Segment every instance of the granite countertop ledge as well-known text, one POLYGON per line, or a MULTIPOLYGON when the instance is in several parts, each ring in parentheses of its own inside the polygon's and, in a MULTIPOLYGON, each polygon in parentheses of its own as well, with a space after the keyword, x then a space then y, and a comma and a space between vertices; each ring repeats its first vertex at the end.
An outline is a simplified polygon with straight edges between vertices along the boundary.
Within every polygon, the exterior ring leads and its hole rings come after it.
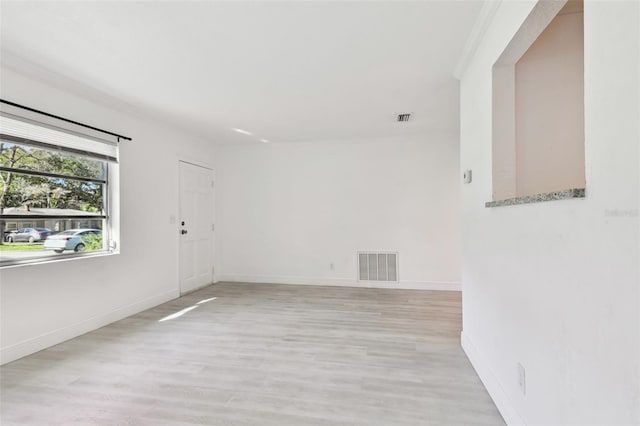
POLYGON ((492 207, 498 207, 525 204, 535 203, 558 200, 578 198, 585 198, 585 188, 576 188, 571 189, 539 194, 527 196, 511 198, 503 200, 491 201, 485 203, 485 207, 489 208, 492 207))

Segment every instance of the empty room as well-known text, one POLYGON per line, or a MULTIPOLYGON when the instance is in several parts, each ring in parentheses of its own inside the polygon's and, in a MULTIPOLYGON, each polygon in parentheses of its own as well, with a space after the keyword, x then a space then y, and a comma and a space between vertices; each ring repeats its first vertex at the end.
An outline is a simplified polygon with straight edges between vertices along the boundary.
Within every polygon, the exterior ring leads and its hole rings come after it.
POLYGON ((247 1, 0 1, 0 426, 184 425, 243 426, 640 426, 640 1, 634 0, 247 1))

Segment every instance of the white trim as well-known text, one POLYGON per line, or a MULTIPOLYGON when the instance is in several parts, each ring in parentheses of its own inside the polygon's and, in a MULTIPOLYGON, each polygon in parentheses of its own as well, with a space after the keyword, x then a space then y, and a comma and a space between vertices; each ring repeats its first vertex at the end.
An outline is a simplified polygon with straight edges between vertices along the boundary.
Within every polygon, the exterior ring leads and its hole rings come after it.
POLYGON ((465 72, 469 64, 472 60, 486 32, 489 27, 496 12, 502 0, 485 0, 483 5, 471 31, 460 56, 457 62, 453 72, 454 77, 460 80, 465 72))
POLYGON ((226 273, 218 276, 216 282, 260 283, 269 284, 304 285, 332 286, 343 287, 379 288, 398 289, 432 290, 453 291, 461 291, 461 282, 427 281, 374 282, 372 281, 358 281, 354 279, 303 277, 273 276, 250 275, 226 273))
POLYGON ((69 325, 27 340, 5 347, 0 350, 0 365, 5 364, 76 337, 122 319, 138 313, 179 297, 179 290, 176 289, 118 308, 110 312, 92 317, 75 324, 69 325))
POLYGON ((76 253, 63 256, 50 256, 44 257, 26 258, 24 262, 7 264, 0 266, 0 270, 11 269, 16 268, 31 267, 39 265, 85 259, 89 259, 99 257, 111 256, 120 254, 119 248, 117 248, 112 251, 107 251, 76 253))
POLYGON ((461 345, 471 363, 489 394, 502 416, 508 426, 526 426, 526 424, 517 412, 510 399, 498 379, 470 339, 463 331, 461 334, 461 345))
POLYGON ((179 162, 186 163, 194 166, 211 170, 212 172, 215 171, 212 165, 209 163, 205 161, 200 161, 192 159, 189 158, 182 155, 181 155, 177 157, 179 162))

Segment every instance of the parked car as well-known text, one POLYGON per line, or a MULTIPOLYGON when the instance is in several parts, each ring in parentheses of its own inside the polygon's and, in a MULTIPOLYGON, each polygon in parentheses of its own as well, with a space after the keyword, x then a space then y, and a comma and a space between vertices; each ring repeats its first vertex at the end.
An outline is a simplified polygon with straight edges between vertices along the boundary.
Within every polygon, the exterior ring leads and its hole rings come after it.
POLYGON ((66 230, 50 236, 44 241, 44 248, 53 250, 58 253, 61 253, 66 250, 72 250, 76 252, 84 250, 86 245, 83 239, 91 235, 101 235, 101 230, 97 229, 73 229, 69 230, 66 230))
POLYGON ((6 230, 4 231, 3 232, 3 236, 2 240, 5 242, 9 241, 8 240, 8 236, 15 233, 17 231, 13 230, 6 230))
POLYGON ((42 241, 52 234, 52 230, 45 228, 22 228, 15 232, 9 233, 6 237, 7 242, 18 242, 22 241, 26 242, 33 243, 37 241, 42 241))

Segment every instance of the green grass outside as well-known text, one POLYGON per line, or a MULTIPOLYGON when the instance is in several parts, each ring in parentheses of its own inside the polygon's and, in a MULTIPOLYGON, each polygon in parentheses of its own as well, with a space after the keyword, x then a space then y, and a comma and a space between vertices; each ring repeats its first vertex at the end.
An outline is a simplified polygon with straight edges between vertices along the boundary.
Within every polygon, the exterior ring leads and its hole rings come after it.
POLYGON ((30 244, 26 242, 23 243, 19 242, 11 243, 5 242, 0 245, 0 252, 5 251, 25 251, 44 250, 42 243, 38 244, 39 243, 30 244))

